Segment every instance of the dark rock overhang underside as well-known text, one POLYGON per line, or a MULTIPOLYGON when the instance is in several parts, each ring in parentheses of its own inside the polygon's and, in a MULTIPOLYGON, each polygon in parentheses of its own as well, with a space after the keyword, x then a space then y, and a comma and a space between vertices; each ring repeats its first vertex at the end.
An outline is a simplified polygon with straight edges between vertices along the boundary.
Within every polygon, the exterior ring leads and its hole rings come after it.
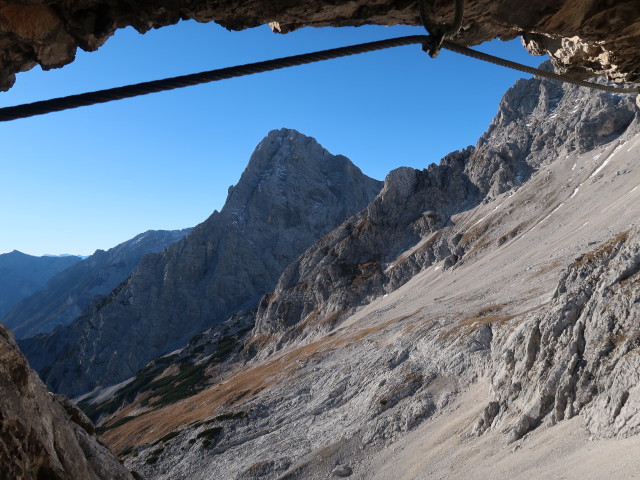
MULTIPOLYGON (((73 61, 77 47, 90 51, 98 49, 117 29, 132 26, 141 32, 173 24, 182 19, 193 19, 199 22, 215 22, 235 31, 268 23, 275 32, 284 33, 306 26, 358 26, 366 24, 393 25, 421 25, 418 2, 408 0, 247 0, 150 0, 142 2, 127 0, 23 0, 18 1, 0 1, 0 89, 7 90, 13 85, 16 73, 27 70, 38 64, 44 69, 58 68, 73 61)), ((479 44, 497 37, 505 41, 521 35, 526 48, 534 55, 549 53, 558 72, 581 78, 597 75, 619 83, 640 83, 640 5, 639 1, 557 0, 522 1, 468 0, 464 2, 464 19, 462 29, 453 40, 467 46, 479 44)), ((424 0, 430 24, 449 23, 454 15, 454 0, 424 0)))

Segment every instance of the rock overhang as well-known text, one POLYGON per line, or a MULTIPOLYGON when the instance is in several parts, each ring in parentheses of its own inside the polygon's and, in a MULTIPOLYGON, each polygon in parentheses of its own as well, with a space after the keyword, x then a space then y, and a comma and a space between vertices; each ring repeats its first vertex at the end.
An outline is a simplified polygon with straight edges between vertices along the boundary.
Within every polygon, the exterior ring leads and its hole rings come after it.
MULTIPOLYGON (((0 2, 0 89, 7 90, 15 83, 15 74, 39 65, 44 69, 58 68, 73 61, 78 47, 88 51, 95 51, 118 29, 131 26, 142 32, 190 19, 200 22, 215 22, 231 30, 239 30, 267 24, 277 33, 286 33, 305 26, 359 26, 367 24, 392 25, 421 25, 418 2, 411 0, 301 0, 260 0, 219 2, 214 0, 155 0, 151 2, 127 2, 120 0, 10 0, 0 2)), ((466 46, 475 45, 497 38, 507 40, 522 36, 524 47, 534 55, 549 54, 557 71, 578 78, 603 76, 617 83, 640 83, 640 3, 634 0, 596 3, 577 0, 546 0, 524 3, 514 1, 466 0, 464 4, 464 18, 461 29, 453 40, 466 46)), ((430 23, 434 25, 449 23, 455 14, 455 2, 448 0, 422 0, 430 23)))

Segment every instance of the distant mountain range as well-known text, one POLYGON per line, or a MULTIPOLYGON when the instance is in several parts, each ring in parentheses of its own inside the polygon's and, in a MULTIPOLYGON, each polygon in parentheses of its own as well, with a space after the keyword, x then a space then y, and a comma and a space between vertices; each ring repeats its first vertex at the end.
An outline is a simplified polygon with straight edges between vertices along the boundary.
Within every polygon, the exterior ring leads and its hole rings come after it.
MULTIPOLYGON (((143 256, 147 254, 160 252, 189 233, 191 229, 171 231, 147 231, 107 251, 99 250, 81 262, 76 261, 71 267, 53 276, 38 291, 16 303, 6 314, 1 321, 12 330, 16 338, 26 338, 42 333, 49 332, 59 325, 67 325, 80 315, 92 300, 96 300, 109 293, 129 276, 143 256)), ((50 259, 64 258, 68 257, 46 257, 50 259)))
POLYGON ((55 257, 42 257, 32 256, 15 250, 11 252, 0 255, 0 319, 21 300, 29 296, 44 287, 48 280, 56 274, 81 261, 80 257, 75 256, 55 257))

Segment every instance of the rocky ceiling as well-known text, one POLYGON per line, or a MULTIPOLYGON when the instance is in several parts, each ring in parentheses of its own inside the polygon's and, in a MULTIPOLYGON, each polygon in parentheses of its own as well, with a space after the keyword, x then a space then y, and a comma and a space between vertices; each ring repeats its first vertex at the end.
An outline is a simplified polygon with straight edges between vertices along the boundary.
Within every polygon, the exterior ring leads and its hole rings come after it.
MULTIPOLYGON (((367 24, 394 25, 398 24, 421 25, 418 3, 414 0, 16 0, 0 1, 0 89, 7 90, 13 85, 16 73, 27 70, 38 64, 44 69, 60 67, 73 61, 77 47, 90 51, 98 49, 117 29, 131 25, 141 32, 175 23, 181 19, 194 19, 200 22, 214 21, 229 29, 238 30, 268 23, 274 31, 284 33, 306 26, 357 26, 367 24)), ((549 52, 558 71, 577 77, 603 75, 616 82, 640 83, 640 0, 465 0, 464 5, 464 19, 462 29, 453 40, 464 45, 474 45, 498 37, 504 40, 522 35, 525 46, 533 55, 549 52)), ((432 24, 451 22, 455 11, 454 0, 422 0, 432 24)))

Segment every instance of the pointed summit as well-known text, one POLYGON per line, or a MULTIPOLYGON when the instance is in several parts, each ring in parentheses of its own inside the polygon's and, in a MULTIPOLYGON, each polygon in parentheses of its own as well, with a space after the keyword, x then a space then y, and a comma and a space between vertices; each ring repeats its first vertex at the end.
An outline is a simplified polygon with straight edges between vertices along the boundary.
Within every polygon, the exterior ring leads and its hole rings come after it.
POLYGON ((184 345, 194 335, 225 319, 238 310, 255 308, 261 296, 272 290, 284 269, 311 245, 349 217, 365 207, 377 195, 382 184, 366 176, 345 157, 332 155, 314 140, 293 130, 284 129, 271 132, 256 148, 238 184, 230 189, 226 204, 219 213, 215 212, 189 235, 163 252, 144 257, 131 277, 94 310, 80 317, 70 326, 58 329, 49 335, 23 341, 21 345, 33 367, 39 370, 52 390, 74 395, 124 380, 155 357, 184 345))

